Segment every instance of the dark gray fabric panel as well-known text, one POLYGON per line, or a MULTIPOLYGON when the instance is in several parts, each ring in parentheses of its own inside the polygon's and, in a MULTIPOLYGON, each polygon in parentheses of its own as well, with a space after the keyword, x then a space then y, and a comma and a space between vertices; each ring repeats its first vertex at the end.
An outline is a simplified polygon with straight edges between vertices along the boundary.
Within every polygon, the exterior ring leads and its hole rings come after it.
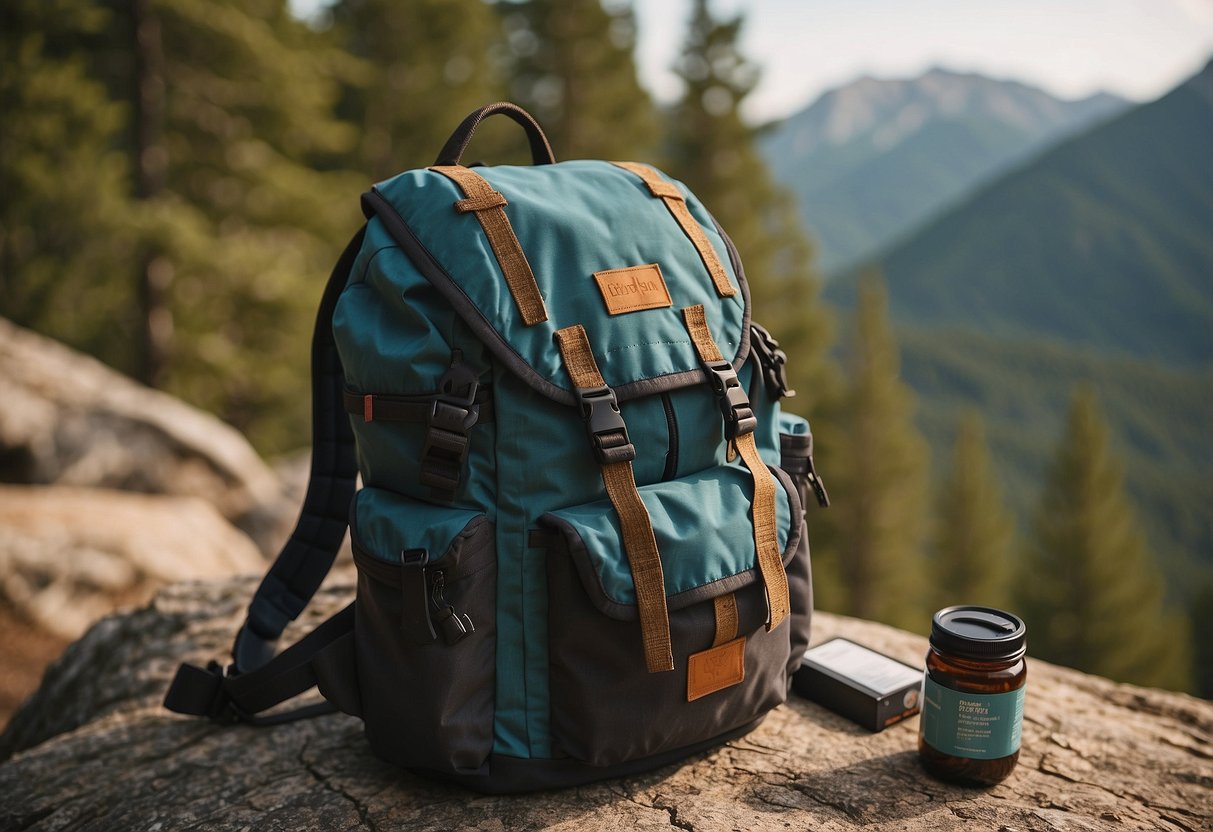
MULTIPOLYGON (((809 536, 805 509, 808 504, 805 500, 808 493, 808 485, 805 476, 789 475, 786 469, 790 463, 795 468, 796 461, 788 458, 789 447, 795 450, 805 447, 798 443, 782 443, 783 455, 782 463, 784 467, 772 469, 789 490, 790 498, 798 504, 794 509, 795 515, 800 518, 800 534, 794 546, 794 555, 789 561, 785 560, 790 593, 792 630, 788 670, 789 676, 797 670, 810 639, 813 608, 813 592, 809 536)), ((781 433, 781 440, 788 436, 781 433)), ((807 476, 807 464, 803 468, 807 476)))
POLYGON ((707 751, 750 732, 761 724, 764 717, 760 717, 748 723, 691 745, 613 766, 593 766, 566 757, 551 759, 526 759, 492 754, 480 773, 455 775, 445 772, 413 768, 415 773, 457 784, 478 792, 493 794, 519 793, 570 787, 610 778, 630 776, 664 766, 707 751))
POLYGON ((638 621, 621 621, 605 616, 589 601, 572 559, 553 552, 548 558, 551 715, 554 747, 578 761, 595 766, 610 766, 680 748, 749 723, 786 699, 791 626, 781 626, 770 632, 765 631, 766 601, 762 584, 754 583, 737 591, 739 633, 746 635, 744 682, 695 700, 687 702, 687 656, 712 646, 715 628, 713 604, 699 603, 669 612, 675 668, 672 672, 646 673, 638 621))
POLYGON ((383 758, 407 768, 416 766, 469 774, 481 771, 493 745, 496 626, 496 571, 494 525, 486 521, 470 526, 470 534, 461 534, 442 558, 442 567, 451 567, 443 595, 456 611, 470 616, 476 630, 453 645, 441 639, 417 645, 401 632, 403 596, 398 582, 377 581, 360 562, 355 628, 357 639, 356 661, 366 736, 373 750, 383 758))

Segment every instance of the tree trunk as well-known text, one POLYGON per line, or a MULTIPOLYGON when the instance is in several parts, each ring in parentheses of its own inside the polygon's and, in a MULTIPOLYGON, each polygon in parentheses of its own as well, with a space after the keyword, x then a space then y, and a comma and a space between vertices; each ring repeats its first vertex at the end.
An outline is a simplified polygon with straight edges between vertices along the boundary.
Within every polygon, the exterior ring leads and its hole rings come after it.
MULTIPOLYGON (((165 79, 160 21, 151 7, 151 0, 131 0, 130 17, 134 63, 134 89, 132 115, 135 186, 135 197, 141 201, 152 201, 164 188, 168 161, 163 139, 165 111, 165 79)), ((153 388, 162 385, 173 328, 172 314, 167 302, 167 290, 172 278, 172 263, 146 246, 138 255, 138 291, 141 332, 139 378, 153 388)))

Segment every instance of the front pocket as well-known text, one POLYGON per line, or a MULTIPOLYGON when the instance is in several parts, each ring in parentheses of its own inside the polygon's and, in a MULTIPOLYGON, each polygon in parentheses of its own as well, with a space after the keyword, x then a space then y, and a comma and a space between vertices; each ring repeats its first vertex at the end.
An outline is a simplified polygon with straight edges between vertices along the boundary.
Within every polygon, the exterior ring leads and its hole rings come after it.
MULTIPOLYGON (((639 491, 650 515, 663 566, 675 670, 661 673, 646 673, 634 588, 614 509, 607 500, 548 513, 540 521, 554 532, 547 559, 549 602, 549 661, 552 731, 557 747, 575 759, 602 767, 702 742, 748 724, 785 700, 789 658, 797 616, 767 633, 765 590, 757 570, 750 513, 753 488, 749 472, 737 465, 723 465, 676 480, 641 487, 639 491), (688 685, 690 657, 711 647, 715 632, 714 598, 735 592, 739 636, 744 637, 744 680, 700 696, 695 683, 688 685)), ((791 580, 804 527, 799 502, 790 480, 777 471, 776 509, 778 538, 794 594, 802 583, 791 580)))
POLYGON ((354 555, 359 574, 356 610, 357 661, 366 733, 372 748, 383 758, 404 766, 460 773, 480 772, 491 750, 494 709, 496 621, 496 567, 494 526, 483 513, 429 504, 373 487, 359 492, 352 507, 351 525, 354 555))

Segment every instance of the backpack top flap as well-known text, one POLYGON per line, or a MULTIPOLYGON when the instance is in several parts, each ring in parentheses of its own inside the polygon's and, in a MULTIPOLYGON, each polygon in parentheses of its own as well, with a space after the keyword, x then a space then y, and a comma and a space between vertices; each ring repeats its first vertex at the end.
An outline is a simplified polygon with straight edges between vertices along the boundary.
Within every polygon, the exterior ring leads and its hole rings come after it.
POLYGON ((364 210, 378 219, 426 277, 501 361, 538 392, 567 405, 577 401, 552 336, 558 329, 580 323, 585 327, 604 379, 621 400, 702 382, 707 379, 682 318, 682 308, 702 303, 721 351, 739 369, 749 350, 749 294, 733 245, 687 188, 645 168, 656 183, 686 207, 682 221, 636 172, 608 162, 582 160, 534 166, 478 167, 471 169, 505 200, 492 196, 490 208, 502 210, 534 277, 546 317, 528 326, 484 227, 462 187, 436 169, 411 170, 376 185, 364 199, 364 210), (731 294, 722 296, 700 252, 700 245, 710 245, 723 271, 717 277, 731 294), (683 221, 694 223, 702 233, 684 230, 683 221))

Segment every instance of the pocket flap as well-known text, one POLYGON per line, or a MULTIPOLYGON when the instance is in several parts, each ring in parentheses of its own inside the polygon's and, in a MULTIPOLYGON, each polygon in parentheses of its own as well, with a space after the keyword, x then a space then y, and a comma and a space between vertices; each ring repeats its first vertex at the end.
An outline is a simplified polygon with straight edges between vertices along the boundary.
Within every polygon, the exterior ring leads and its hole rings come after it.
MULTIPOLYGON (((724 465, 679 479, 639 487, 639 493, 649 513, 662 562, 668 609, 672 611, 737 590, 758 580, 751 511, 753 485, 749 472, 738 465, 724 465)), ((615 509, 606 499, 549 513, 540 522, 555 531, 574 562, 589 598, 602 613, 621 620, 637 619, 635 589, 615 509)), ((786 473, 770 468, 783 487, 776 490, 777 539, 786 565, 791 558, 803 532, 800 501, 786 473)))
MULTIPOLYGON (((477 568, 478 564, 469 562, 478 558, 462 558, 463 543, 474 536, 480 527, 488 522, 486 515, 480 512, 431 504, 379 488, 364 488, 357 493, 351 508, 350 526, 353 548, 365 564, 367 558, 385 565, 402 566, 404 551, 426 550, 426 564, 440 564, 453 578, 477 568)), ((475 551, 492 551, 483 547, 475 547, 475 551)))

